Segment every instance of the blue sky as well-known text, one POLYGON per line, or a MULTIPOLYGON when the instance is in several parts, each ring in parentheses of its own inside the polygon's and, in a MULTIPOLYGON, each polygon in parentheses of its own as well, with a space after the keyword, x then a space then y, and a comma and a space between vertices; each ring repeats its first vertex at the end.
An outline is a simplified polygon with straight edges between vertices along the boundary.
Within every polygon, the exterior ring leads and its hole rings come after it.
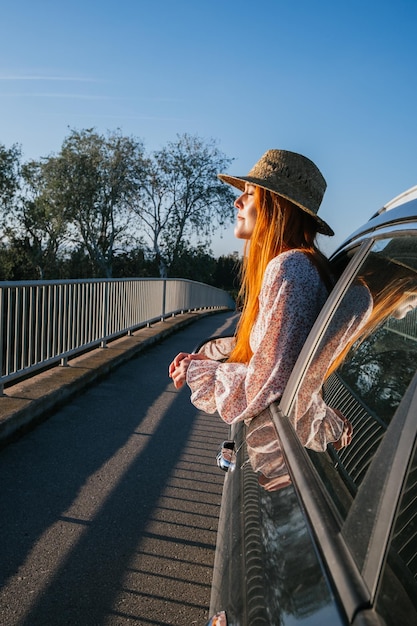
MULTIPOLYGON (((184 132, 216 139, 221 150, 235 160, 229 171, 244 175, 269 147, 299 151, 318 163, 329 185, 319 214, 335 229, 336 237, 321 240, 322 249, 328 254, 387 201, 417 183, 417 0, 259 0, 255 3, 244 0, 87 0, 62 3, 50 0, 3 0, 0 7, 0 142, 7 147, 20 143, 25 159, 36 159, 58 152, 70 129, 95 128, 98 132, 120 129, 124 134, 142 139, 149 151, 158 149, 184 132)), ((231 228, 212 242, 215 255, 242 249, 231 228)))

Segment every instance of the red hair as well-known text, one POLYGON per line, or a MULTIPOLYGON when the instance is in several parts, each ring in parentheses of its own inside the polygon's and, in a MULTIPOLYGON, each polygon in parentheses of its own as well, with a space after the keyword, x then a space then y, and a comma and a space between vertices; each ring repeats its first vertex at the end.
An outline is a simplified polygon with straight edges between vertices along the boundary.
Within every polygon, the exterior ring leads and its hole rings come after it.
POLYGON ((414 271, 382 257, 371 254, 365 263, 365 268, 359 280, 369 288, 373 302, 372 311, 366 323, 349 341, 331 365, 326 375, 328 377, 342 364, 352 347, 356 344, 356 349, 375 329, 383 324, 409 296, 410 292, 415 293, 417 289, 417 276, 414 271), (388 275, 390 281, 386 283, 388 275))
POLYGON ((244 257, 241 274, 241 287, 239 293, 240 300, 243 304, 242 313, 238 324, 236 336, 236 345, 230 356, 229 361, 248 363, 252 355, 252 351, 250 347, 250 334, 259 310, 258 298, 266 268, 270 261, 285 250, 299 249, 308 254, 314 263, 326 283, 330 286, 330 270, 327 259, 320 253, 315 244, 315 240, 318 230, 318 224, 314 218, 290 201, 260 187, 256 186, 254 196, 257 212, 255 227, 250 242, 246 241, 244 251, 244 257))

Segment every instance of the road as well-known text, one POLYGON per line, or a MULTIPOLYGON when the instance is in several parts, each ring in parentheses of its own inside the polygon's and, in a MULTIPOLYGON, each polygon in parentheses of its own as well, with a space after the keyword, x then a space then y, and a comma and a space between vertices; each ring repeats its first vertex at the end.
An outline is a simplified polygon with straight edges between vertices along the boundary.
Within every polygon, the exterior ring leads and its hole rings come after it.
POLYGON ((224 476, 215 463, 215 452, 228 431, 217 415, 205 415, 190 404, 188 389, 176 390, 167 376, 167 367, 173 356, 181 350, 191 351, 201 338, 233 331, 236 317, 227 312, 202 318, 121 366, 98 384, 90 388, 22 438, 0 451, 0 626, 122 626, 126 624, 172 626, 204 624, 207 619, 218 515, 224 476))

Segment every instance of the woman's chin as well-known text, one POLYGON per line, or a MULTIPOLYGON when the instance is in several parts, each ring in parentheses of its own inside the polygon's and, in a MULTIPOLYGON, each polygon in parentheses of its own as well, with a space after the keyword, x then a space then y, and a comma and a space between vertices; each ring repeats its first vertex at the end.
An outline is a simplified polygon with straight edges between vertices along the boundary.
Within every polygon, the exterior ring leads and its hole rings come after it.
POLYGON ((242 240, 245 240, 250 239, 250 236, 249 236, 244 232, 238 228, 235 228, 234 230, 234 234, 235 238, 242 240))

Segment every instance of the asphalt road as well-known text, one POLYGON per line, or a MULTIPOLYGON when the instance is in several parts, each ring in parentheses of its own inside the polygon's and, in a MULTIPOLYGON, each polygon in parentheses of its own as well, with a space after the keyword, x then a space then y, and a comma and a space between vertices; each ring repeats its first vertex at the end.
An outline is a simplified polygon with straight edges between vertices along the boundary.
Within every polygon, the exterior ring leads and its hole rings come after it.
POLYGON ((214 462, 219 443, 227 436, 228 429, 218 417, 204 414, 191 406, 188 389, 176 391, 167 375, 167 367, 173 356, 181 350, 191 351, 201 338, 221 333, 233 333, 235 317, 228 312, 201 319, 127 362, 22 438, 0 451, 0 626, 111 626, 127 624, 173 626, 204 624, 207 619, 219 507, 224 476, 214 462))

